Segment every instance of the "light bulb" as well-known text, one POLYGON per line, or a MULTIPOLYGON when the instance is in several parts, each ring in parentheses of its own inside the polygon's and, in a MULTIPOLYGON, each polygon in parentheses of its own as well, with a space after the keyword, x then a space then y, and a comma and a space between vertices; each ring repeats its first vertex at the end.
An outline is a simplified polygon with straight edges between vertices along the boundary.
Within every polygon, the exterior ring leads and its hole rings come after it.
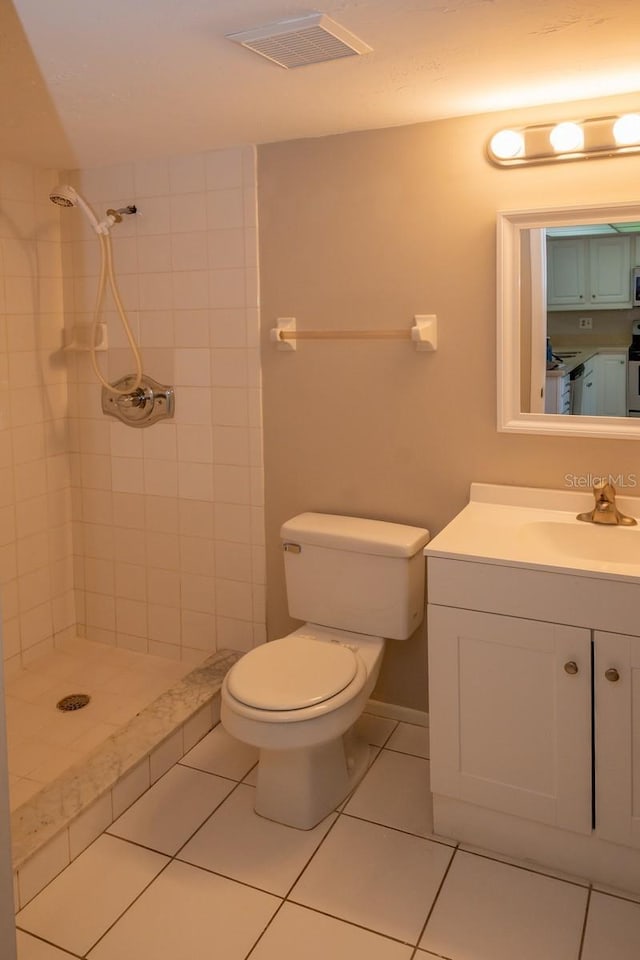
POLYGON ((573 152, 582 149, 584 145, 584 136, 582 128, 576 123, 570 122, 562 122, 554 127, 550 134, 550 142, 556 152, 560 153, 573 152))
POLYGON ((490 150, 495 157, 502 160, 513 159, 524 154, 524 138, 521 132, 509 129, 505 129, 498 132, 491 138, 490 145, 490 150))
POLYGON ((622 146, 640 143, 640 115, 636 114, 627 114, 618 118, 613 125, 613 133, 616 144, 622 146))

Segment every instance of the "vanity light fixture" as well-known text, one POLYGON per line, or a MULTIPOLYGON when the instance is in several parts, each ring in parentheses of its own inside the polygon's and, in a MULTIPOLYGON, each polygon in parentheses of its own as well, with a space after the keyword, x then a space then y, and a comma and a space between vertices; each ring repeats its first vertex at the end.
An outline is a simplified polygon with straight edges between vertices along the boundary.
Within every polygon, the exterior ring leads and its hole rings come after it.
POLYGON ((537 124, 523 127, 514 127, 498 131, 491 137, 487 146, 487 154, 490 161, 499 166, 519 166, 573 160, 581 160, 640 153, 640 112, 616 116, 589 118, 584 120, 537 124))

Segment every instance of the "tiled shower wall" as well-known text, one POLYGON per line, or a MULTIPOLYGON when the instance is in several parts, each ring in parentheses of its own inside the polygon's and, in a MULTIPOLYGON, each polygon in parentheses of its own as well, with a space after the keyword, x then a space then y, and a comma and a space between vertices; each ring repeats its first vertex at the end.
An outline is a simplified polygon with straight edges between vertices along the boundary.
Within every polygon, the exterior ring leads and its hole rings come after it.
MULTIPOLYGON (((145 371, 156 380, 175 387, 176 417, 143 429, 129 427, 101 413, 99 392, 85 352, 71 354, 70 399, 76 602, 79 630, 91 639, 170 657, 196 660, 215 648, 247 649, 265 639, 263 487, 257 259, 255 151, 241 148, 70 173, 66 178, 83 193, 100 219, 108 208, 135 204, 139 212, 112 229, 112 245, 119 288, 143 356, 145 371)), ((91 320, 99 266, 99 245, 79 209, 61 211, 67 338, 91 320)), ((106 302, 110 351, 99 358, 111 380, 135 369, 111 299, 106 302)))
POLYGON ((55 173, 4 161, 0 165, 0 581, 2 585, 3 648, 8 670, 16 669, 52 646, 53 638, 74 630, 71 489, 68 449, 67 366, 61 349, 63 324, 62 273, 58 210, 48 201, 48 191, 57 178, 55 173))

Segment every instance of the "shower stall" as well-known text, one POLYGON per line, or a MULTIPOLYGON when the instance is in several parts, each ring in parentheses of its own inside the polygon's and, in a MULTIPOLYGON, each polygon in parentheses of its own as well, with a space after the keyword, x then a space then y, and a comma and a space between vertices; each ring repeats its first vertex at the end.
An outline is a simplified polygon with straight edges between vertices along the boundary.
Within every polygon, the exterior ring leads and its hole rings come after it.
MULTIPOLYGON (((255 157, 253 148, 240 148, 77 171, 50 171, 10 161, 0 162, 0 460, 0 574, 3 603, 3 649, 14 838, 17 824, 32 823, 34 804, 72 769, 76 789, 85 755, 94 765, 101 742, 120 742, 120 730, 169 687, 182 703, 201 704, 210 674, 202 665, 218 655, 213 677, 225 668, 224 650, 243 651, 265 640, 263 487, 258 300, 255 157), (175 416, 141 429, 104 415, 94 365, 111 385, 139 373, 131 338, 138 345, 145 374, 175 389, 175 416), (96 291, 102 281, 99 228, 114 215, 122 216, 112 235, 114 269, 132 335, 122 326, 117 294, 103 299, 97 338, 93 331, 96 291), (89 695, 88 705, 62 715, 55 705, 66 696, 89 695), (55 202, 79 206, 68 210, 50 203, 50 193, 60 182, 68 184, 55 202)), ((163 708, 180 727, 187 715, 163 708)))

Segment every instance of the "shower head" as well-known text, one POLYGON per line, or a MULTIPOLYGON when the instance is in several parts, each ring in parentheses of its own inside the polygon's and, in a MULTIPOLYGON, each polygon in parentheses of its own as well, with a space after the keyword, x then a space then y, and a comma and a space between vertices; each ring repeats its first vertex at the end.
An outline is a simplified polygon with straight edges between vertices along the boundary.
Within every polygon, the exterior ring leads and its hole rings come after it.
POLYGON ((50 200, 58 205, 66 207, 74 206, 77 202, 78 197, 76 191, 71 187, 67 185, 59 185, 50 192, 50 200))
POLYGON ((136 205, 131 205, 116 210, 112 209, 108 210, 105 219, 99 223, 89 205, 71 185, 63 184, 57 186, 50 191, 49 197, 52 202, 63 207, 79 206, 84 212, 96 233, 106 235, 114 224, 122 222, 122 215, 136 214, 137 210, 136 205))
POLYGON ((65 207, 77 206, 82 209, 89 220, 96 233, 107 233, 109 224, 105 222, 99 224, 91 209, 87 203, 77 192, 74 188, 67 184, 63 184, 55 187, 50 193, 50 200, 56 204, 65 207))

